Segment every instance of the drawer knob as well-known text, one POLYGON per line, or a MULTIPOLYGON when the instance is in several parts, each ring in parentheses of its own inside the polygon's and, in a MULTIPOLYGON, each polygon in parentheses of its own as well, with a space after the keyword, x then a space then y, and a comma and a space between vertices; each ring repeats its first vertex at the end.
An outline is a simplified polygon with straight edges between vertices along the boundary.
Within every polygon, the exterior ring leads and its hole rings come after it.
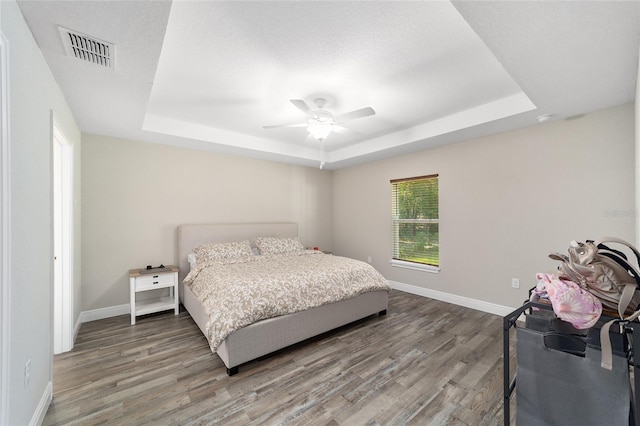
POLYGON ((157 284, 160 282, 158 281, 154 281, 153 284, 157 284))

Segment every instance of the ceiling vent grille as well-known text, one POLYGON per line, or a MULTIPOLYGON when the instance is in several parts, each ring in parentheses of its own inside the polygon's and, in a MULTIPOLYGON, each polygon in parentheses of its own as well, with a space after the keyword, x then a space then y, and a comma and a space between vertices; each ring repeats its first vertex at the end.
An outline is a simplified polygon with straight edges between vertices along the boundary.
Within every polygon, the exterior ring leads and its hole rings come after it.
POLYGON ((60 34, 68 56, 69 56, 110 69, 115 69, 115 45, 84 34, 67 29, 63 27, 59 27, 60 34))

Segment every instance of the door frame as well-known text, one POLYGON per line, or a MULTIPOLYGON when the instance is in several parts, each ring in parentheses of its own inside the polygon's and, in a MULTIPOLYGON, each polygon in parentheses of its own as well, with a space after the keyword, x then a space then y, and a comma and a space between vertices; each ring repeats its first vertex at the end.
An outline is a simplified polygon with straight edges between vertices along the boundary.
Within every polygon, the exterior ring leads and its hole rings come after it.
POLYGON ((74 325, 73 320, 74 307, 73 274, 74 269, 73 224, 73 146, 64 134, 59 121, 52 110, 51 114, 52 174, 53 219, 52 221, 53 249, 54 256, 53 265, 53 279, 52 300, 53 354, 70 351, 73 347, 74 325))

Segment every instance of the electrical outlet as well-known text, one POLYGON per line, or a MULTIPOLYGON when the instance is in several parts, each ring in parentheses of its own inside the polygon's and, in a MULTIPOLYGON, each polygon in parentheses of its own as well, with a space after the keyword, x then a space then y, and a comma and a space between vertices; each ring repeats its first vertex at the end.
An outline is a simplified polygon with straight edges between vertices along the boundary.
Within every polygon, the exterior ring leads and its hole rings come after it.
POLYGON ((372 262, 372 257, 370 256, 368 256, 367 261, 370 265, 372 262))
POLYGON ((512 278, 512 286, 513 288, 518 289, 520 286, 519 279, 517 278, 512 278))
POLYGON ((31 359, 28 359, 25 364, 24 371, 24 383, 25 389, 29 383, 30 379, 31 367, 31 359))

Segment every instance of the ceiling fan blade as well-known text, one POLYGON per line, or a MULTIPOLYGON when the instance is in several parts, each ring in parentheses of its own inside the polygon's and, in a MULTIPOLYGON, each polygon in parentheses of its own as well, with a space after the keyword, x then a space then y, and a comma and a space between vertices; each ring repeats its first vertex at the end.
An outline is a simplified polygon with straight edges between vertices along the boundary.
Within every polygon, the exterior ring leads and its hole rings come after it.
POLYGON ((311 118, 315 118, 317 117, 314 111, 309 107, 305 101, 297 99, 290 99, 290 102, 295 106, 307 116, 311 118))
POLYGON ((263 126, 264 129, 280 128, 285 127, 304 127, 308 126, 308 123, 296 123, 294 124, 287 124, 275 125, 271 125, 263 126))
POLYGON ((376 114, 372 107, 369 107, 364 108, 345 113, 336 115, 334 115, 334 120, 339 123, 359 118, 370 116, 376 114))

